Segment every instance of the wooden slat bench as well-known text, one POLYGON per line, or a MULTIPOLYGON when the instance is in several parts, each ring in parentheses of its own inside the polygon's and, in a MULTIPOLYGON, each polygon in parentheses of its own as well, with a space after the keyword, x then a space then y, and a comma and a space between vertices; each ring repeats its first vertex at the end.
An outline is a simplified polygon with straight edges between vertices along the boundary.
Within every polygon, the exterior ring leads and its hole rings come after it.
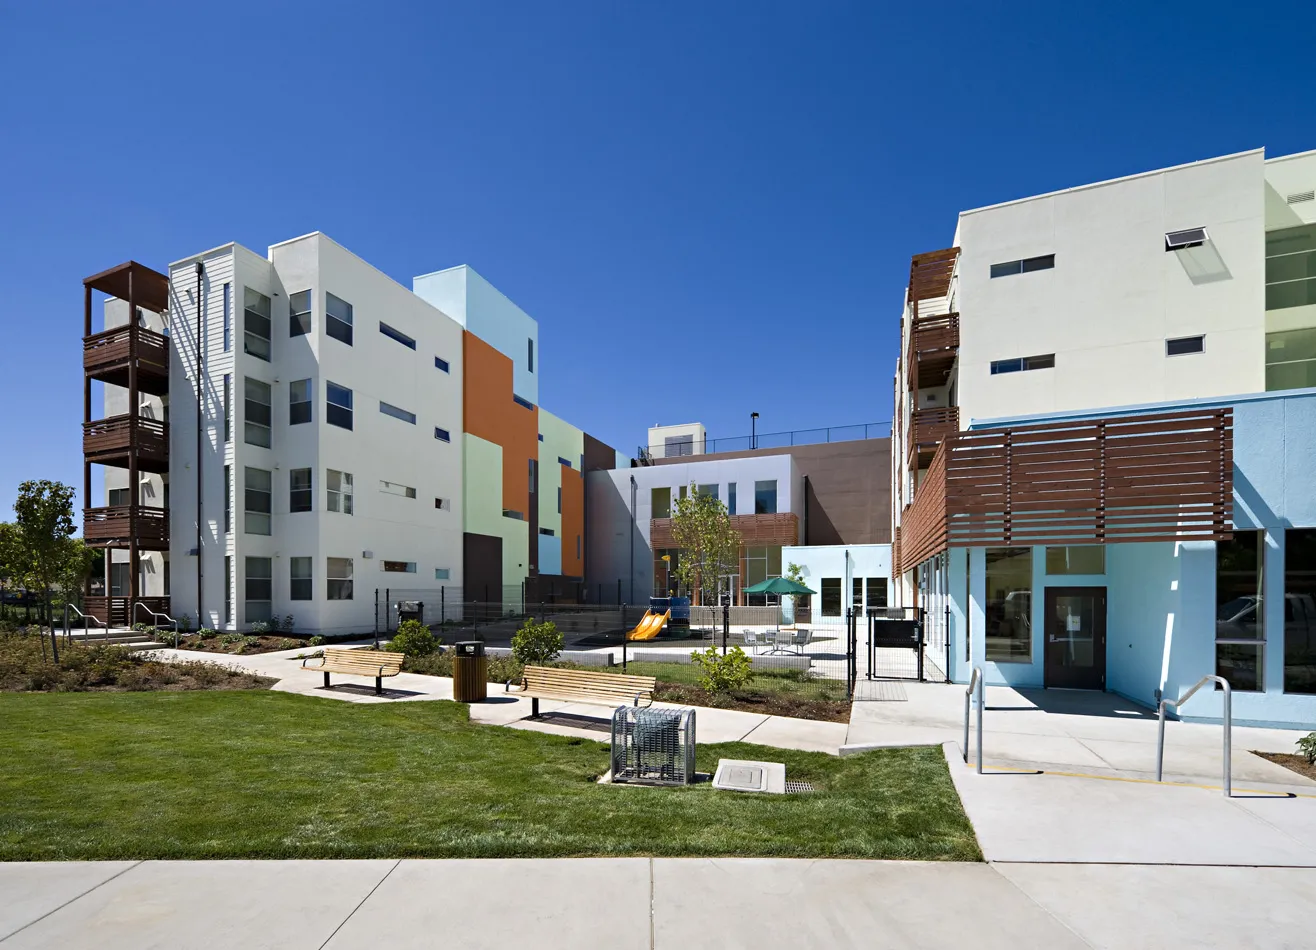
POLYGON ((330 687, 330 673, 334 672, 375 678, 375 694, 382 694, 382 678, 395 676, 400 673, 405 654, 361 649, 325 647, 322 657, 303 659, 303 668, 321 670, 324 674, 324 687, 330 687), (318 659, 319 663, 315 666, 306 665, 318 659))
POLYGON ((532 719, 539 716, 539 698, 572 702, 583 702, 614 706, 628 704, 647 707, 652 704, 652 695, 656 685, 656 677, 543 667, 529 666, 524 669, 519 688, 509 681, 505 689, 509 694, 532 697, 532 719))

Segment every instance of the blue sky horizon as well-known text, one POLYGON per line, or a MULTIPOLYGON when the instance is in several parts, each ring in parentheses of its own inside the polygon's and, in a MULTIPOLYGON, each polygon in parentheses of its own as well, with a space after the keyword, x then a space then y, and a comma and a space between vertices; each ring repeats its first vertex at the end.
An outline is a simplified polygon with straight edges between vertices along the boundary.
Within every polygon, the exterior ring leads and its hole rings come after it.
POLYGON ((319 229, 407 287, 414 275, 468 263, 540 322, 541 403, 550 411, 631 455, 651 424, 702 421, 713 438, 745 435, 756 410, 760 433, 889 421, 901 299, 911 255, 950 244, 959 210, 1264 146, 1271 157, 1316 148, 1316 91, 1300 36, 1275 24, 1304 21, 1305 5, 1268 3, 1265 16, 1240 16, 1233 4, 1068 6, 1025 4, 1002 11, 949 2, 930 9, 874 2, 665 4, 660 7, 595 3, 259 4, 235 0, 224 18, 153 0, 124 7, 84 3, 9 5, 0 16, 0 125, 12 147, 0 150, 0 285, 7 291, 0 365, 5 450, 0 451, 0 520, 6 520, 20 480, 52 477, 81 488, 81 278, 130 258, 155 267, 233 240, 256 250, 319 229))

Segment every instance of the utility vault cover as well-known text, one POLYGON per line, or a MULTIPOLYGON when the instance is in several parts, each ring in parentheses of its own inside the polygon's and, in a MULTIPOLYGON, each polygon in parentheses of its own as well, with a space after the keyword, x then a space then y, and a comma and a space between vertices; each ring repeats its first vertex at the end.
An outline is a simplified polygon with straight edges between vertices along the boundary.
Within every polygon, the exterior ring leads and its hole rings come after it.
POLYGON ((777 794, 785 794, 785 766, 781 763, 754 761, 721 759, 718 764, 713 780, 715 789, 751 792, 763 792, 777 794))

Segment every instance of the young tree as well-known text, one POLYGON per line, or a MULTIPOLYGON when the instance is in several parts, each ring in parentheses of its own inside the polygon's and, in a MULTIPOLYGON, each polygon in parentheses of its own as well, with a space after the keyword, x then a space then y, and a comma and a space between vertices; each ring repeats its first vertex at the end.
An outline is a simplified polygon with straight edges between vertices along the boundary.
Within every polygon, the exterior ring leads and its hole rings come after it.
POLYGON ((75 528, 73 516, 73 488, 62 483, 43 480, 22 482, 14 507, 20 557, 25 569, 27 587, 41 589, 48 619, 51 588, 76 577, 80 581, 90 568, 90 556, 82 541, 72 537, 75 528))
POLYGON ((0 597, 5 589, 21 586, 24 582, 27 572, 23 559, 23 554, 20 542, 20 533, 16 525, 9 523, 0 523, 0 597))
POLYGON ((704 586, 716 587, 721 576, 738 573, 741 537, 733 527, 726 506, 714 496, 698 492, 693 483, 687 497, 676 500, 672 520, 672 534, 680 553, 677 559, 676 574, 681 584, 697 603, 704 586))

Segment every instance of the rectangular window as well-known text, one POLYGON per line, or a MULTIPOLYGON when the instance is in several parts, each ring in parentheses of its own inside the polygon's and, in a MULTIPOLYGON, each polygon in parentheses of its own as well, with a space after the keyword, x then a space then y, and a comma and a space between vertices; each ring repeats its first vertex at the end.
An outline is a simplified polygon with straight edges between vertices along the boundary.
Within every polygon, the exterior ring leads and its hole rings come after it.
POLYGON ((435 427, 434 432, 434 437, 438 440, 445 442, 451 442, 451 436, 449 430, 439 427, 435 427))
POLYGON ((537 461, 531 458, 528 462, 528 490, 531 495, 535 494, 537 490, 537 461))
POLYGON ((714 499, 719 498, 719 485, 715 483, 710 484, 698 484, 696 490, 698 494, 710 496, 714 499))
POLYGON ((514 520, 524 520, 524 515, 521 511, 510 509, 502 509, 502 516, 514 520))
POLYGON ((389 481, 381 480, 380 485, 381 492, 400 496, 413 499, 417 497, 417 492, 414 487, 410 487, 389 481))
POLYGON ((231 525, 232 515, 232 479, 231 466, 226 465, 224 468, 224 531, 229 534, 232 529, 231 525))
POLYGON ((542 528, 542 527, 538 529, 540 535, 552 537, 555 536, 555 530, 548 528, 542 528))
POLYGON ((1047 546, 1045 553, 1045 566, 1047 575, 1101 575, 1105 573, 1105 547, 1101 545, 1080 545, 1078 546, 1047 546))
POLYGON ((244 376, 244 407, 245 411, 244 432, 244 441, 248 444, 265 447, 271 447, 272 392, 269 384, 244 376))
POLYGON ((337 558, 327 557, 326 596, 328 600, 353 600, 353 560, 349 558, 337 558))
POLYGON ((108 505, 111 507, 120 507, 127 506, 131 504, 129 489, 126 488, 108 489, 108 505))
POLYGON ((514 394, 513 397, 513 402, 518 405, 528 410, 532 410, 535 408, 533 404, 527 400, 514 394))
POLYGON ((294 601, 311 601, 313 596, 312 557, 291 557, 289 561, 290 577, 290 599, 294 601))
POLYGON ((578 534, 576 537, 576 559, 580 560, 581 556, 581 536, 578 534))
POLYGON ((416 422, 416 417, 414 413, 408 411, 392 405, 380 400, 379 407, 379 411, 384 414, 408 423, 414 425, 416 422))
POLYGON ((1184 230, 1165 233, 1165 248, 1166 252, 1181 250, 1203 245, 1210 238, 1204 228, 1193 228, 1184 230))
POLYGON ((233 556, 225 555, 224 560, 224 622, 226 626, 231 626, 233 622, 233 556))
POLYGON ((727 492, 727 507, 729 515, 736 515, 736 482, 729 482, 727 492))
POLYGON ((435 568, 434 575, 436 580, 446 580, 450 579, 450 569, 446 568, 435 568))
POLYGON ((231 440, 232 428, 231 423, 232 419, 231 400, 232 395, 231 390, 231 375, 226 373, 223 377, 223 413, 224 441, 227 445, 231 440))
POLYGON ((223 352, 230 352, 232 343, 232 318, 231 283, 223 283, 222 346, 223 352))
POLYGON ((1284 650, 1284 691, 1291 693, 1316 694, 1316 528, 1292 529, 1285 531, 1284 650))
MULTIPOLYGON (((781 548, 777 546, 765 546, 761 547, 745 547, 744 552, 744 575, 742 579, 742 587, 749 587, 781 575, 781 548)), ((746 595, 748 606, 763 606, 768 604, 767 595, 759 594, 746 595)))
POLYGON ((534 371, 534 341, 531 337, 528 341, 528 371, 533 374, 534 371))
POLYGON ((777 481, 773 480, 755 481, 755 514, 772 514, 777 513, 777 481))
POLYGON ((272 559, 265 557, 245 557, 245 619, 247 623, 268 621, 272 615, 272 559))
POLYGON ((416 340, 380 320, 379 325, 380 333, 410 349, 416 350, 416 340))
POLYGON ((852 577, 852 607, 857 614, 861 614, 864 606, 864 579, 860 577, 852 577))
POLYGON ((1218 541, 1216 545, 1216 674, 1226 679, 1234 690, 1261 692, 1264 688, 1264 649, 1265 641, 1264 614, 1262 605, 1265 532, 1260 530, 1235 530, 1230 541, 1218 541))
POLYGON ((389 560, 383 560, 381 563, 383 572, 396 573, 416 573, 416 562, 404 562, 389 560))
POLYGON ((1030 662, 1032 655, 1031 606, 1032 580, 1032 547, 1015 548, 987 548, 986 553, 986 660, 996 662, 1030 662))
POLYGON ((326 487, 327 493, 326 510, 332 512, 338 512, 349 515, 353 515, 353 476, 349 473, 326 469, 326 487))
POLYGON ((307 379, 292 381, 289 385, 289 425, 295 425, 308 423, 312 422, 312 379, 307 379))
POLYGON ((560 515, 562 512, 562 488, 558 486, 557 491, 557 513, 560 515))
POLYGON ((1266 236, 1265 255, 1265 307, 1268 311, 1316 304, 1316 223, 1268 232, 1266 236))
POLYGON ((1055 364, 1054 353, 1035 356, 994 361, 991 364, 991 374, 993 375, 1039 369, 1053 368, 1055 364))
POLYGON ((328 424, 349 430, 353 430, 353 395, 352 390, 330 382, 326 382, 326 420, 328 424))
POLYGON ((434 358, 434 363, 435 367, 445 373, 450 373, 450 367, 449 362, 436 356, 434 358))
POLYGON ((888 605, 888 586, 886 578, 874 578, 870 577, 866 579, 867 595, 867 606, 870 610, 875 609, 885 609, 888 605))
POLYGON ((1265 377, 1267 391, 1316 387, 1316 327, 1266 333, 1265 377))
POLYGON ((308 468, 290 469, 290 512, 310 512, 312 508, 312 470, 308 468))
POLYGON ((651 517, 656 518, 671 518, 671 488, 652 488, 651 493, 651 504, 652 508, 651 517))
POLYGON ((568 468, 572 468, 572 462, 562 457, 558 457, 558 462, 559 464, 568 468))
POLYGON ((352 305, 330 293, 326 293, 326 323, 325 327, 327 335, 350 346, 353 344, 353 309, 352 305))
POLYGON ((665 437, 664 442, 664 457, 677 457, 692 456, 694 443, 692 435, 665 437))
POLYGON ((436 510, 451 510, 451 504, 450 500, 444 501, 446 500, 437 496, 434 500, 434 506, 436 510))
POLYGON ((821 578, 821 612, 824 617, 841 617, 842 596, 841 592, 842 578, 821 578))
POLYGON ((1194 354, 1204 352, 1204 336, 1196 336, 1170 339, 1166 339, 1166 356, 1172 356, 1194 354))
POLYGON ((250 288, 244 288, 244 351, 248 354, 268 362, 271 358, 271 302, 269 297, 250 288))
POLYGON ((245 467, 244 480, 245 531, 250 534, 270 536, 272 532, 271 527, 272 476, 270 471, 249 467, 245 467))
POLYGON ((298 292, 289 295, 290 312, 289 335, 295 337, 310 334, 312 325, 312 293, 310 289, 298 292))
POLYGON ((1054 268, 1055 254, 1040 256, 1007 262, 992 264, 990 268, 990 277, 994 278, 1031 272, 1054 268))

